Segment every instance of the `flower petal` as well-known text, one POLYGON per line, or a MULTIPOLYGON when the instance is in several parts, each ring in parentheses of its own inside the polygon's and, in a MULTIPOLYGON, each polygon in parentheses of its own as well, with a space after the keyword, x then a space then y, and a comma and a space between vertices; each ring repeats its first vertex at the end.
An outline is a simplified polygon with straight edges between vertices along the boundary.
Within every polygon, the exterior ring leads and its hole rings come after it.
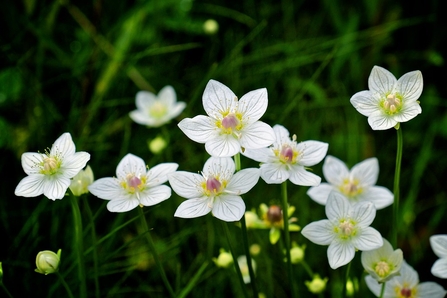
POLYGON ((245 210, 245 204, 241 197, 239 196, 225 194, 215 198, 212 210, 212 214, 217 218, 227 222, 239 221, 244 214, 245 210))
POLYGON ((148 181, 146 185, 149 187, 153 187, 157 185, 159 185, 168 181, 168 175, 175 172, 178 168, 178 164, 174 163, 162 163, 150 168, 147 174, 148 181))
POLYGON ((351 209, 349 201, 342 195, 336 192, 331 192, 329 195, 326 205, 325 212, 327 216, 330 221, 337 220, 344 218, 346 218, 351 215, 350 214, 351 209))
POLYGON ((125 179, 126 178, 128 174, 146 174, 146 165, 142 158, 139 157, 129 153, 129 154, 125 155, 119 163, 116 170, 116 174, 117 178, 121 179, 125 179))
POLYGON ((228 157, 210 157, 205 163, 203 169, 203 173, 206 177, 209 176, 217 175, 221 173, 225 173, 226 174, 228 178, 232 176, 235 170, 235 164, 232 158, 228 157))
POLYGON ((312 187, 307 191, 307 195, 314 201, 322 205, 326 205, 329 194, 334 189, 330 184, 326 183, 322 183, 317 186, 312 187))
POLYGON ((24 172, 29 175, 35 174, 39 174, 40 167, 38 167, 38 164, 42 163, 45 157, 47 157, 43 154, 34 152, 27 152, 22 154, 21 158, 21 162, 24 172))
POLYGON ((321 181, 320 177, 310 172, 306 171, 304 167, 298 164, 294 164, 289 171, 290 178, 289 176, 290 181, 296 185, 307 186, 315 186, 319 185, 321 181))
POLYGON ((335 186, 339 186, 343 185, 345 179, 348 178, 350 173, 348 168, 347 168, 346 164, 339 159, 335 157, 328 155, 325 160, 323 166, 323 172, 324 176, 329 183, 335 186))
POLYGON ((371 227, 365 227, 367 228, 362 228, 361 233, 361 235, 352 239, 352 243, 355 248, 362 251, 366 251, 375 249, 380 248, 383 244, 383 240, 381 235, 378 231, 371 227))
POLYGON ((443 234, 445 235, 434 235, 430 237, 430 243, 433 250, 436 255, 440 258, 447 258, 447 235, 443 234))
POLYGON ((159 101, 160 101, 166 104, 167 107, 171 108, 175 103, 177 99, 175 90, 174 89, 172 86, 167 85, 160 90, 157 96, 159 101))
POLYGON ((417 271, 415 270, 404 260, 401 267, 400 274, 401 275, 394 279, 399 279, 403 282, 407 282, 405 283, 411 288, 416 286, 419 282, 419 277, 417 271))
POLYGON ((357 111, 363 115, 368 117, 369 116, 374 112, 378 110, 379 106, 379 98, 378 96, 374 96, 372 92, 370 91, 361 91, 356 93, 351 97, 350 101, 351 103, 357 111))
POLYGON ((354 258, 355 254, 355 249, 350 242, 334 241, 329 245, 327 253, 329 264, 332 269, 336 269, 342 266, 347 264, 354 258))
POLYGON ((377 210, 379 210, 389 206, 394 203, 394 196, 392 192, 388 189, 384 187, 380 186, 372 186, 368 188, 368 190, 363 193, 359 196, 359 200, 362 201, 368 201, 372 202, 377 210))
POLYGON ((241 154, 249 158, 258 162, 263 162, 263 163, 267 162, 270 158, 274 156, 272 153, 272 150, 269 148, 262 148, 258 149, 245 149, 243 153, 241 154))
POLYGON ((355 165, 351 170, 351 177, 359 181, 362 187, 375 185, 376 184, 379 172, 379 166, 377 158, 373 157, 374 158, 369 158, 355 165))
POLYGON ((419 114, 421 114, 422 110, 420 104, 416 101, 412 102, 405 103, 399 113, 394 115, 394 119, 398 122, 406 122, 414 118, 419 114))
POLYGON ((67 156, 65 158, 61 166, 60 172, 64 177, 71 178, 75 176, 77 174, 85 167, 87 163, 90 159, 90 154, 86 152, 77 152, 73 154, 75 155, 67 156))
POLYGON ((299 161, 300 164, 307 167, 315 165, 322 161, 326 155, 328 148, 328 144, 323 142, 317 141, 305 141, 297 144, 297 149, 301 154, 302 156, 299 161))
POLYGON ((235 193, 239 195, 247 193, 250 190, 256 185, 259 179, 260 175, 260 170, 256 168, 246 168, 248 169, 243 169, 236 173, 231 179, 227 185, 226 189, 228 192, 235 193))
POLYGON ((152 93, 147 91, 138 91, 136 95, 136 105, 138 110, 143 113, 147 113, 148 109, 154 104, 156 100, 156 96, 152 93))
POLYGON ((290 142, 289 132, 284 126, 277 124, 273 126, 273 130, 275 135, 275 143, 277 144, 281 144, 285 143, 290 142))
POLYGON ((376 93, 380 94, 383 96, 392 92, 394 89, 397 81, 394 75, 386 69, 379 66, 374 66, 369 77, 368 82, 369 90, 376 93))
POLYGON ((168 112, 167 117, 170 119, 172 119, 176 117, 181 114, 181 112, 185 109, 186 105, 186 103, 184 102, 177 102, 168 112))
POLYGON ((241 130, 240 145, 245 148, 250 149, 257 149, 267 147, 273 143, 275 139, 275 135, 272 128, 267 124, 260 121, 255 122, 247 125, 241 130))
POLYGON ((57 177, 51 177, 49 180, 48 177, 45 181, 43 194, 48 198, 52 200, 60 199, 64 198, 66 192, 71 182, 72 181, 68 178, 61 176, 57 177))
POLYGON ((217 128, 214 123, 213 119, 206 116, 200 115, 193 118, 194 119, 188 118, 184 119, 178 123, 178 127, 182 130, 185 135, 192 140, 199 143, 204 143, 218 135, 217 128))
MULTIPOLYGON (((377 297, 381 296, 380 295, 382 285, 377 282, 371 275, 367 275, 365 278, 365 281, 368 287, 373 294, 377 297)), ((385 296, 383 297, 387 297, 389 296, 385 296)))
POLYGON ((304 237, 305 237, 314 243, 320 245, 328 245, 335 239, 335 235, 333 231, 333 227, 329 220, 320 220, 311 223, 305 226, 301 232, 304 237))
POLYGON ((45 175, 41 174, 36 174, 25 177, 21 180, 17 186, 15 190, 15 196, 31 197, 35 197, 40 195, 43 194, 44 190, 45 180, 45 175))
POLYGON ((403 75, 397 82, 396 87, 398 93, 403 96, 405 102, 412 101, 416 101, 420 96, 422 92, 423 88, 423 79, 421 71, 413 71, 403 75))
POLYGON ((261 173, 261 176, 264 181, 269 184, 279 184, 287 180, 290 176, 289 171, 288 171, 286 166, 280 163, 266 163, 261 165, 260 169, 261 173))
POLYGON ((207 201, 209 201, 207 197, 203 197, 199 198, 189 199, 181 203, 177 209, 174 215, 175 217, 186 218, 194 218, 206 215, 207 214, 211 211, 211 208, 207 201))
POLYGON ((147 190, 144 191, 139 194, 139 200, 142 205, 146 206, 150 206, 155 205, 161 202, 170 198, 171 194, 171 188, 165 185, 160 185, 158 186, 152 187, 147 190))
POLYGON ((180 196, 188 199, 201 197, 203 194, 203 190, 200 186, 202 182, 206 179, 198 174, 181 171, 176 172, 168 175, 168 179, 171 186, 174 191, 180 196))
POLYGON ((446 279, 447 277, 447 258, 443 258, 436 260, 431 269, 431 273, 435 276, 439 278, 443 278, 446 279))
POLYGON ((63 160, 66 156, 73 155, 75 152, 75 145, 70 134, 71 133, 64 133, 55 141, 51 149, 50 154, 53 155, 57 155, 61 157, 63 160))
POLYGON ((393 116, 389 116, 383 113, 381 112, 383 111, 378 110, 370 115, 368 118, 368 122, 372 129, 375 130, 384 130, 389 129, 395 126, 398 122, 393 116))
POLYGON ((418 297, 442 298, 446 296, 447 291, 440 285, 434 282, 424 282, 419 284, 417 288, 418 297))
POLYGON ((126 194, 126 196, 118 198, 114 198, 108 202, 107 207, 107 209, 111 212, 126 212, 131 210, 138 206, 140 203, 136 196, 133 194, 126 194))
POLYGON ((368 201, 364 201, 366 202, 360 202, 354 205, 352 215, 351 214, 352 219, 356 222, 358 226, 363 227, 368 227, 373 221, 376 215, 376 208, 375 208, 373 203, 368 201))
POLYGON ((149 118, 148 115, 140 110, 134 110, 129 113, 129 117, 136 123, 141 125, 152 126, 153 122, 153 119, 149 118))
POLYGON ((210 80, 207 84, 204 91, 202 99, 203 106, 206 112, 209 116, 213 117, 221 112, 226 112, 231 111, 232 107, 237 103, 237 97, 228 87, 223 84, 219 82, 214 80, 210 80))
POLYGON ((205 144, 205 148, 208 153, 212 156, 221 157, 228 157, 233 156, 240 152, 240 148, 241 146, 239 142, 233 135, 227 134, 222 134, 215 137, 209 140, 205 144))
POLYGON ((268 104, 268 97, 266 88, 261 88, 263 89, 258 89, 247 93, 240 98, 238 105, 238 110, 243 116, 242 121, 249 123, 253 123, 261 118, 264 114, 267 108, 268 104))
POLYGON ((88 187, 89 192, 101 199, 110 200, 121 197, 124 194, 123 189, 120 185, 118 180, 116 178, 112 178, 108 177, 109 178, 101 178, 95 181, 90 185, 88 187))

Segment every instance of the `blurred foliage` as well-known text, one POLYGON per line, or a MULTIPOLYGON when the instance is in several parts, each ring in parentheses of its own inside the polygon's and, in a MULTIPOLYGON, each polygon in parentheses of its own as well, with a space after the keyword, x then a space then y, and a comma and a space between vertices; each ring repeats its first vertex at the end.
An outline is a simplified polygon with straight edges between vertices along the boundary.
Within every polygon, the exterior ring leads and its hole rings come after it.
MULTIPOLYGON (((439 1, 427 0, 422 6, 406 1, 345 1, 337 0, 225 1, 221 0, 107 1, 24 0, 10 2, 0 12, 0 143, 2 178, 0 190, 0 232, 2 236, 0 255, 4 273, 3 282, 16 297, 60 297, 66 294, 55 277, 37 275, 34 271, 34 260, 38 251, 63 249, 61 270, 73 288, 77 287, 73 264, 71 218, 68 204, 65 200, 53 202, 43 197, 35 198, 14 197, 14 188, 24 175, 20 165, 20 155, 27 151, 42 151, 64 132, 71 133, 79 151, 91 153, 90 164, 97 178, 114 175, 117 163, 128 152, 141 156, 150 166, 167 161, 178 162, 182 171, 200 171, 207 157, 203 145, 190 141, 175 125, 180 119, 204 113, 200 97, 209 78, 227 84, 239 97, 251 90, 266 87, 269 93, 269 107, 262 120, 272 125, 280 122, 301 140, 315 139, 329 143, 329 154, 344 160, 351 166, 368 157, 378 156, 381 168, 378 184, 392 189, 396 143, 395 131, 371 131, 365 117, 356 112, 348 100, 356 92, 367 89, 367 79, 374 64, 384 66, 398 77, 407 72, 418 69, 422 71, 425 83, 421 103, 423 113, 403 126, 404 147, 401 189, 402 224, 399 244, 407 261, 418 270, 422 281, 431 280, 446 284, 430 275, 430 268, 436 258, 429 247, 428 236, 446 232, 445 144, 447 136, 445 65, 446 46, 443 40, 447 34, 439 1), (140 89, 157 93, 164 85, 173 85, 179 99, 189 104, 182 115, 162 129, 148 129, 131 122, 127 113, 135 108, 135 95, 140 89), (146 143, 161 134, 169 143, 165 153, 153 156, 146 143), (218 22, 218 31, 214 34, 205 32, 203 25, 209 18, 218 22)), ((96 245, 100 258, 100 281, 102 297, 164 297, 164 290, 147 249, 142 246, 134 213, 112 214, 105 209, 105 202, 90 196, 82 201, 83 215, 89 207, 93 211, 98 238, 96 245)), ((171 199, 147 210, 147 217, 168 275, 178 288, 185 287, 202 265, 218 255, 220 247, 227 247, 220 224, 210 216, 189 220, 173 218, 173 214, 182 199, 174 195, 171 199)), ((283 276, 281 245, 271 246, 265 231, 252 231, 249 242, 261 244, 262 252, 256 258, 258 266, 258 284, 267 297, 287 297, 289 288, 283 276)), ((241 294, 233 271, 218 269, 211 262, 193 289, 189 297, 236 297, 241 294)), ((327 296, 337 296, 337 283, 343 276, 343 270, 331 271, 326 263, 326 248, 309 243, 298 233, 292 233, 292 240, 300 244, 307 243, 306 260, 316 273, 329 278, 327 296)), ((289 200, 296 208, 300 226, 324 217, 324 208, 307 198, 305 187, 289 186, 289 200)), ((245 197, 247 209, 279 201, 280 187, 261 182, 245 197)), ((389 229, 390 207, 378 213, 374 226, 385 235, 389 229)), ((351 270, 358 275, 362 296, 371 295, 360 278, 362 271, 357 253, 351 270)), ((85 222, 87 267, 92 261, 91 225, 85 222)), ((303 268, 295 266, 298 291, 306 292, 304 280, 310 280, 303 268)), ((239 241, 241 231, 234 225, 234 242, 239 241)), ((254 162, 243 159, 243 166, 257 166, 254 162)), ((321 164, 312 170, 322 177, 321 164)))

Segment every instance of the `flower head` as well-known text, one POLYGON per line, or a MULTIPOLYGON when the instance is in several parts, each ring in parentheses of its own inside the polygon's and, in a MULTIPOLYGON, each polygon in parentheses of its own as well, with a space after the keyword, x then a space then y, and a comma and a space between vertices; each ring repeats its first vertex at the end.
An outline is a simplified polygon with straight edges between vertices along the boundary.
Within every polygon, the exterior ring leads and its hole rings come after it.
POLYGON ((21 180, 15 190, 15 195, 26 197, 35 197, 43 194, 48 198, 52 200, 61 199, 64 197, 73 177, 84 167, 90 158, 90 154, 86 152, 75 152, 75 145, 69 133, 64 133, 55 141, 50 150, 44 153, 28 152, 22 154, 21 160, 23 169, 28 176, 21 180))
POLYGON ((37 269, 35 269, 36 272, 47 275, 53 273, 57 271, 59 266, 61 253, 61 249, 59 249, 57 253, 57 254, 51 251, 47 250, 39 252, 36 258, 36 265, 37 269))
POLYGON ((434 252, 440 259, 437 260, 433 265, 431 269, 431 273, 435 276, 441 278, 447 278, 447 235, 434 235, 430 237, 430 243, 432 248, 434 252))
POLYGON ((353 206, 349 203, 347 199, 340 194, 335 192, 331 192, 328 199, 325 209, 328 220, 322 220, 311 223, 304 227, 302 231, 303 236, 315 243, 321 245, 329 245, 327 254, 330 266, 333 270, 349 263, 354 257, 356 250, 366 251, 375 249, 381 247, 383 244, 382 238, 379 232, 373 228, 369 226, 375 218, 376 212, 374 205, 370 202, 361 202, 353 206))
POLYGON ((422 112, 421 108, 417 100, 421 95, 423 87, 423 80, 421 71, 414 71, 404 74, 398 81, 394 75, 387 70, 378 66, 374 66, 369 77, 368 82, 369 90, 359 92, 353 95, 350 100, 351 104, 363 115, 368 117, 368 122, 373 130, 385 130, 394 127, 400 123, 409 121, 422 112))
POLYGON ((74 176, 69 187, 72 192, 75 196, 79 196, 83 194, 88 193, 88 186, 93 183, 94 179, 93 171, 89 165, 84 169, 86 170, 81 170, 78 174, 74 176))
MULTIPOLYGON (((445 296, 447 292, 438 284, 434 282, 427 282, 419 283, 419 277, 417 272, 409 265, 404 260, 400 271, 400 275, 393 278, 385 283, 385 289, 383 298, 424 298, 428 297, 433 298, 441 298, 445 296)), ((369 275, 364 278, 368 287, 375 296, 379 297, 380 295, 382 285, 370 275, 369 275)))
POLYGON ((222 157, 227 157, 232 156, 246 149, 254 149, 266 147, 272 144, 274 140, 274 134, 272 128, 268 125, 258 120, 265 112, 268 104, 267 91, 265 88, 252 91, 246 94, 239 100, 233 92, 226 86, 221 83, 214 80, 210 80, 205 89, 203 96, 203 105, 208 116, 199 115, 191 119, 187 118, 183 119, 178 125, 181 130, 192 140, 199 143, 205 143, 205 149, 211 156, 222 157))
POLYGON ((168 175, 176 171, 178 164, 174 163, 162 163, 147 170, 144 161, 140 158, 132 154, 127 154, 120 162, 116 168, 116 178, 102 178, 97 180, 88 187, 89 191, 94 195, 102 199, 110 200, 107 206, 108 210, 112 212, 125 212, 133 209, 138 206, 151 206, 159 203, 167 199, 171 196, 171 190, 167 185, 161 185, 168 180, 168 175))
POLYGON ((269 184, 279 184, 289 179, 293 183, 297 185, 310 186, 318 185, 322 181, 320 177, 310 172, 306 171, 307 167, 313 166, 320 162, 326 155, 329 144, 317 141, 306 141, 297 143, 295 134, 290 140, 288 129, 280 125, 276 125, 272 128, 275 134, 275 140, 271 147, 254 150, 245 150, 244 155, 254 160, 262 163, 260 168, 261 172, 261 176, 264 181, 269 184))
POLYGON ((383 246, 377 249, 369 251, 364 251, 361 255, 361 259, 362 265, 367 272, 375 279, 379 282, 385 282, 389 280, 393 277, 399 274, 400 269, 403 261, 403 254, 402 250, 398 249, 394 250, 391 245, 387 240, 383 238, 383 246))
POLYGON ((241 219, 245 211, 245 205, 240 195, 246 193, 258 182, 259 176, 259 169, 253 168, 244 169, 234 174, 235 169, 235 165, 232 159, 228 157, 224 158, 210 157, 205 164, 201 175, 193 173, 179 171, 169 175, 169 181, 172 188, 178 195, 187 199, 177 209, 174 216, 184 218, 193 218, 205 215, 212 211, 214 216, 224 221, 237 221, 241 219))
POLYGON ((136 94, 136 102, 137 110, 132 111, 129 115, 133 121, 139 124, 148 126, 149 127, 160 127, 179 115, 186 106, 186 103, 176 101, 176 93, 172 86, 166 86, 158 92, 158 96, 148 91, 141 91, 136 94))
POLYGON ((377 158, 370 158, 356 164, 350 171, 344 162, 332 156, 327 156, 323 165, 323 172, 324 176, 329 183, 321 183, 320 185, 310 188, 307 193, 314 201, 320 204, 325 205, 330 192, 333 191, 340 193, 348 199, 351 204, 364 201, 369 201, 373 203, 377 210, 382 209, 392 204, 394 200, 394 196, 387 188, 375 185, 379 172, 379 166, 377 158))

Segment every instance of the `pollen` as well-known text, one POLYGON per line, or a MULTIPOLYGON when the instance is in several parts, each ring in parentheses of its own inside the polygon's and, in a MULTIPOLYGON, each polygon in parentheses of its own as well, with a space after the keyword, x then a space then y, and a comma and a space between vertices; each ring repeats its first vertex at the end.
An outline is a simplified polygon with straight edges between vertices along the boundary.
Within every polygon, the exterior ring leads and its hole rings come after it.
POLYGON ((61 162, 59 161, 57 157, 47 156, 49 157, 44 158, 42 163, 41 164, 41 173, 47 175, 51 175, 55 174, 59 170, 61 162))
POLYGON ((390 270, 390 267, 388 263, 383 261, 381 261, 377 263, 374 269, 377 274, 381 277, 383 277, 389 274, 390 270))
POLYGON ((402 105, 401 99, 400 99, 394 94, 389 94, 383 102, 382 105, 384 109, 388 114, 392 115, 399 111, 402 105))

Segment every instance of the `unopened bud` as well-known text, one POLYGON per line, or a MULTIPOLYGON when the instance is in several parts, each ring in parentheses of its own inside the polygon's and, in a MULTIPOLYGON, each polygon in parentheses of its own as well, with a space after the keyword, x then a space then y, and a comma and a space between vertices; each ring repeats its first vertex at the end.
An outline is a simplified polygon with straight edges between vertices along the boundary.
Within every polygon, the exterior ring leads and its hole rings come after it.
POLYGON ((36 264, 37 268, 35 270, 36 272, 47 275, 53 273, 55 273, 58 269, 58 268, 60 261, 61 249, 59 249, 57 253, 57 254, 51 251, 47 250, 39 252, 36 258, 36 264))

